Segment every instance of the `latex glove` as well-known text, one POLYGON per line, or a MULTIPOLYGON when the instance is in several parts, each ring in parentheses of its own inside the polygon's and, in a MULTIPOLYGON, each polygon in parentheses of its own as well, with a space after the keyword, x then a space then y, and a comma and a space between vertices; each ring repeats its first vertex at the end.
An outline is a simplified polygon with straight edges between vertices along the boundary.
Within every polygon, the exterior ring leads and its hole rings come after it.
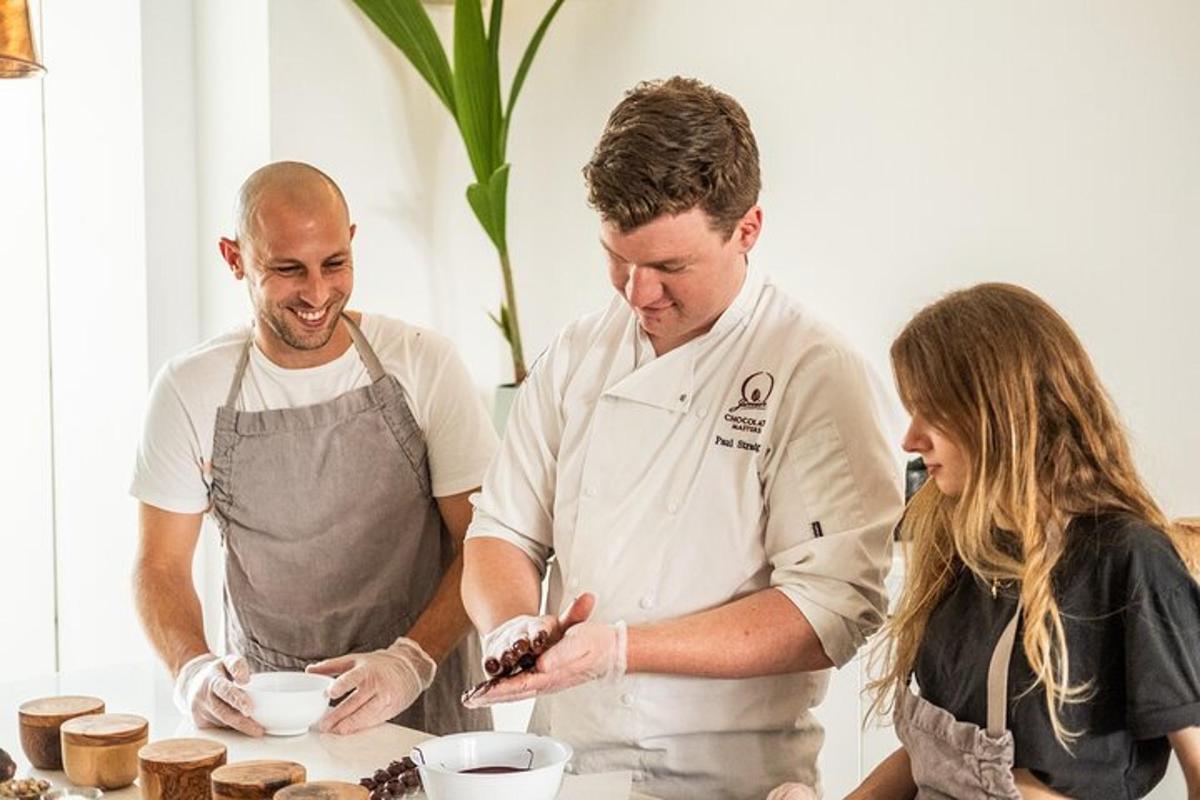
POLYGON ((228 727, 254 737, 263 736, 263 726, 251 718, 253 706, 250 696, 238 686, 247 684, 250 677, 250 668, 244 657, 233 653, 222 658, 209 653, 193 658, 181 668, 176 680, 173 696, 176 707, 199 727, 228 727))
POLYGON ((493 686, 477 694, 468 701, 467 706, 472 708, 527 699, 536 696, 550 694, 594 681, 612 681, 624 676, 627 664, 627 630, 624 621, 610 624, 584 620, 566 628, 560 641, 550 647, 538 660, 534 669, 499 681, 493 686))
POLYGON ((812 788, 804 784, 798 783, 785 783, 772 790, 765 800, 818 800, 818 796, 812 788))
POLYGON ((486 676, 491 677, 486 667, 488 660, 497 659, 518 640, 524 638, 532 643, 539 632, 545 632, 548 637, 547 642, 552 644, 560 640, 566 629, 587 619, 592 612, 595 602, 594 595, 586 592, 577 598, 562 616, 551 614, 538 616, 522 615, 509 619, 484 636, 482 640, 482 664, 486 676))
POLYGON ((431 685, 437 670, 437 664, 414 640, 402 637, 386 649, 329 659, 309 666, 305 671, 338 677, 326 692, 331 699, 344 697, 343 701, 326 713, 318 725, 319 731, 347 734, 386 722, 405 710, 431 685))

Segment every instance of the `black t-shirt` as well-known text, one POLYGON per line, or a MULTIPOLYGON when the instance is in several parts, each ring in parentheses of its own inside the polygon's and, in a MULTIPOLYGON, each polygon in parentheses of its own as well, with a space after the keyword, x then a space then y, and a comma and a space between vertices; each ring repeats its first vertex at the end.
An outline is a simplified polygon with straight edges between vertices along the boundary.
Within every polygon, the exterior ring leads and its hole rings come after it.
MULTIPOLYGON (((1083 731, 1069 753, 1053 736, 1042 686, 1023 695, 1034 681, 1019 634, 1010 665, 1008 726, 1015 740, 1015 767, 1025 767, 1050 787, 1068 796, 1101 800, 1144 797, 1162 778, 1170 756, 1168 733, 1200 724, 1200 589, 1162 531, 1127 516, 1078 517, 1068 528, 1066 553, 1054 572, 1055 595, 1063 615, 1072 684, 1091 681, 1091 697, 1080 703, 1067 703, 1059 717, 1068 730, 1083 731)), ((988 664, 995 645, 1016 606, 1016 589, 1001 585, 995 598, 989 585, 965 569, 932 615, 918 654, 915 674, 922 696, 961 719, 986 727, 988 664)))

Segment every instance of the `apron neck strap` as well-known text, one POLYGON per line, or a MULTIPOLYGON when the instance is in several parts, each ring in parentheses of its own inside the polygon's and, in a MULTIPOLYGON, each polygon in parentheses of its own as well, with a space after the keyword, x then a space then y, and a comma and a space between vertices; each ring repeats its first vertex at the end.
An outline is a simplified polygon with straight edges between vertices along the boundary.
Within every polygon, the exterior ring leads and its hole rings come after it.
POLYGON ((341 317, 347 327, 360 358, 366 367, 372 383, 378 382, 384 378, 385 372, 377 355, 358 326, 347 313, 342 312, 341 317))
POLYGON ((248 364, 254 337, 254 326, 251 325, 250 332, 242 349, 229 390, 225 403, 227 408, 235 408, 245 372, 248 364))
POLYGON ((994 648, 989 666, 987 684, 987 733, 994 738, 1001 736, 1007 729, 1008 672, 1021 610, 1021 601, 1019 593, 1017 603, 1012 616, 994 648))
MULTIPOLYGON (((358 354, 366 367, 372 383, 376 383, 383 379, 386 374, 377 355, 358 326, 344 311, 340 317, 345 324, 358 354)), ((247 368, 254 339, 254 326, 252 325, 249 334, 240 355, 225 403, 226 407, 234 407, 240 392, 244 376, 247 368)))

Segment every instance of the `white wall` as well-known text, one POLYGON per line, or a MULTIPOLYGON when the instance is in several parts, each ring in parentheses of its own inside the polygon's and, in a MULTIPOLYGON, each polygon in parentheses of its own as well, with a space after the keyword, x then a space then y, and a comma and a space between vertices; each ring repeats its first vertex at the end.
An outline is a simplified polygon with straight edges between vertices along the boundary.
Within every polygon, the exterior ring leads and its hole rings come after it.
POLYGON ((56 654, 52 434, 50 379, 42 112, 43 102, 42 84, 35 80, 0 80, 0 116, 4 121, 4 145, 0 149, 0 175, 5 176, 0 197, 0 244, 3 249, 6 286, 10 299, 8 326, 14 342, 5 351, 7 379, 0 395, 0 419, 6 420, 7 457, 0 459, 0 505, 5 511, 0 527, 0 567, 5 575, 0 593, 6 608, 19 606, 20 612, 7 614, 6 639, 24 644, 23 658, 0 658, 0 682, 55 669, 56 654))
POLYGON ((141 0, 144 153, 146 278, 149 375, 153 375, 170 357, 195 344, 199 337, 200 285, 200 252, 197 233, 199 209, 199 177, 197 167, 199 130, 196 79, 197 60, 192 0, 141 0))
POLYGON ((51 70, 45 78, 46 179, 54 434, 55 505, 59 574, 59 663, 65 670, 141 659, 149 651, 133 615, 128 571, 136 548, 136 507, 128 495, 132 449, 140 429, 147 374, 146 291, 140 16, 137 5, 109 5, 72 1, 45 4, 45 59, 51 70))

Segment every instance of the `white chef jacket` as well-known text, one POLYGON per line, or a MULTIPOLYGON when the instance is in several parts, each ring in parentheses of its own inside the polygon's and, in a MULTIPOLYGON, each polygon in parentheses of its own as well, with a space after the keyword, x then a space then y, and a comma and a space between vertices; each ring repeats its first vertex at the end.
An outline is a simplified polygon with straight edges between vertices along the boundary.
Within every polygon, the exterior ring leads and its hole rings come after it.
MULTIPOLYGON (((499 454, 487 473, 467 536, 499 538, 516 545, 544 570, 552 553, 549 607, 560 611, 582 590, 598 597, 594 619, 638 624, 693 614, 772 586, 786 595, 811 623, 830 659, 844 665, 883 620, 891 535, 902 509, 902 470, 884 432, 887 417, 878 382, 865 362, 841 338, 751 267, 737 297, 709 332, 658 357, 623 298, 567 327, 537 362, 516 398, 499 454)), ((824 732, 809 710, 823 700, 829 673, 825 671, 731 680, 633 673, 612 684, 593 683, 538 699, 531 728, 572 743, 578 772, 629 769, 649 793, 666 798, 760 798, 785 779, 817 784, 816 758, 824 732)), ((713 650, 725 647, 720 631, 713 631, 713 650)))

